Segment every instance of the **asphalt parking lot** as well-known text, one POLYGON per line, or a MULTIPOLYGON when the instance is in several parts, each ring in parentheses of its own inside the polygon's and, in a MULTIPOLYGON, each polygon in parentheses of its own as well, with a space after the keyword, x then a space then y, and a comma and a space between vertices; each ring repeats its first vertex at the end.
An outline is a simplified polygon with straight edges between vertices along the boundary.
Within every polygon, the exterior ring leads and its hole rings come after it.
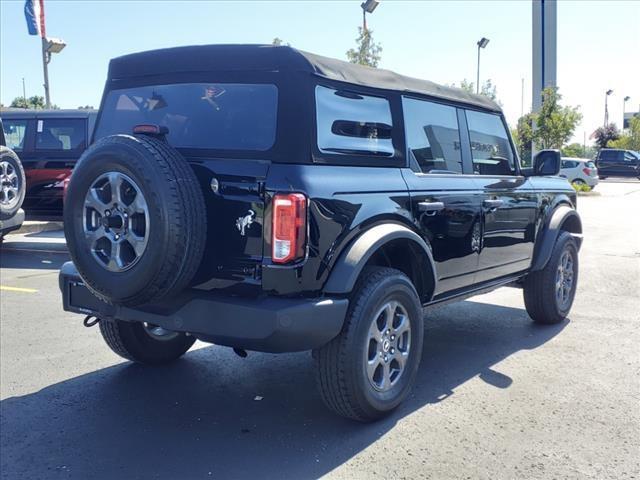
POLYGON ((122 361, 105 346, 97 328, 84 329, 81 317, 62 311, 56 271, 68 257, 61 232, 8 236, 1 254, 0 393, 0 470, 2 479, 111 478, 125 479, 258 478, 368 478, 499 479, 527 478, 612 479, 640 478, 640 196, 640 182, 608 181, 597 186, 598 195, 578 198, 585 231, 578 293, 570 319, 559 326, 535 327, 525 314, 520 290, 508 288, 442 308, 427 314, 424 353, 416 387, 408 401, 390 418, 372 425, 355 424, 328 413, 315 390, 312 360, 309 353, 278 355, 252 353, 244 360, 226 348, 199 344, 173 366, 149 369, 122 361))

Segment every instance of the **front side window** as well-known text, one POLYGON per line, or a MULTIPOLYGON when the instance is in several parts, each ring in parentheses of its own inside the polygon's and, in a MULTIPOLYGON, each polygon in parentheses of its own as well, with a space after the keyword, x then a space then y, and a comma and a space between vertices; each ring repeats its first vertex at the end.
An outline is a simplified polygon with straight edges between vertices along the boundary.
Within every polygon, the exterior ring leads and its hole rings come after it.
POLYGON ((6 146, 15 151, 19 151, 23 150, 27 125, 27 120, 3 120, 2 124, 5 138, 6 146))
POLYGON ((466 113, 470 139, 473 167, 473 173, 483 175, 515 175, 515 161, 509 138, 502 119, 499 115, 468 110, 466 113))
POLYGON ((266 151, 274 145, 276 136, 278 96, 277 86, 270 84, 205 83, 155 85, 115 90, 108 92, 96 132, 95 139, 114 134, 131 134, 135 125, 152 124, 167 127, 169 132, 167 136, 168 142, 175 147, 229 150, 266 151))
POLYGON ((37 119, 36 138, 36 150, 59 150, 63 151, 81 149, 85 147, 86 132, 85 128, 86 122, 84 119, 37 119))
POLYGON ((416 162, 423 173, 462 173, 462 166, 460 140, 456 110, 455 107, 409 98, 402 98, 408 155, 412 163, 416 162))
POLYGON ((316 93, 317 136, 318 148, 322 153, 349 155, 372 155, 384 157, 390 157, 394 155, 394 150, 392 140, 392 119, 389 101, 385 98, 362 95, 357 93, 329 88, 322 86, 316 86, 316 93))

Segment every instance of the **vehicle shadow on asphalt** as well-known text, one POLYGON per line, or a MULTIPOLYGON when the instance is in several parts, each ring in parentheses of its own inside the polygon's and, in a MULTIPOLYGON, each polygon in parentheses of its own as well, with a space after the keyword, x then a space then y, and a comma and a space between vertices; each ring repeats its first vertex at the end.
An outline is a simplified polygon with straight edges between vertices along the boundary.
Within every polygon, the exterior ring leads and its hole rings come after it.
POLYGON ((5 269, 30 269, 59 270, 64 262, 69 261, 69 256, 67 250, 61 250, 58 244, 53 246, 47 243, 39 244, 35 246, 26 242, 7 242, 0 251, 0 268, 5 269))
POLYGON ((1 470, 3 478, 147 478, 176 479, 205 478, 316 478, 331 471, 374 443, 407 415, 453 396, 457 387, 477 375, 489 384, 486 388, 505 388, 526 378, 512 379, 491 368, 514 353, 539 347, 561 332, 567 323, 546 327, 534 325, 522 309, 466 301, 438 309, 427 316, 422 365, 412 394, 394 415, 374 424, 359 424, 336 417, 324 407, 315 388, 312 357, 307 353, 280 355, 250 353, 247 359, 238 358, 230 349, 212 346, 195 350, 168 367, 151 368, 124 363, 64 381, 28 395, 0 401, 1 470))

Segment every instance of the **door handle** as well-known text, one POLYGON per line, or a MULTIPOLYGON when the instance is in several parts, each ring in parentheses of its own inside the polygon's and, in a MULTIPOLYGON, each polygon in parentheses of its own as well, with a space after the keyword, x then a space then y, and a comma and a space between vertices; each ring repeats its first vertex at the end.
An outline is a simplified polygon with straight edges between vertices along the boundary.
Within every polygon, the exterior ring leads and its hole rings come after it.
POLYGON ((487 199, 483 201, 483 206, 492 209, 496 209, 503 205, 503 200, 497 199, 487 199))
POLYGON ((435 215, 438 211, 444 210, 444 202, 419 202, 418 207, 419 211, 424 212, 428 215, 431 216, 435 215))

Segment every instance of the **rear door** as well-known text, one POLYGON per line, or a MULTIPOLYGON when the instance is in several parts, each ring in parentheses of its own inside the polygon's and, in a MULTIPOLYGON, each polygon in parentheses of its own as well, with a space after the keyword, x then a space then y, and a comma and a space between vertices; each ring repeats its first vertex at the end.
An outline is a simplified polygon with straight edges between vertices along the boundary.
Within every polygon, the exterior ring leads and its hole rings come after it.
POLYGON ((640 159, 634 154, 630 151, 623 151, 622 168, 622 173, 626 176, 636 177, 640 175, 640 169, 639 171, 640 163, 640 159))
POLYGON ((490 280, 524 270, 530 266, 533 253, 538 197, 530 181, 519 172, 514 151, 502 116, 494 113, 466 110, 466 118, 470 143, 473 177, 482 197, 482 241, 476 283, 490 280))
POLYGON ((26 177, 27 191, 25 202, 25 209, 30 215, 49 216, 62 216, 63 206, 64 180, 69 177, 76 162, 86 148, 88 139, 87 124, 87 119, 82 117, 66 117, 36 116, 34 123, 35 131, 33 149, 25 157, 24 164, 26 177))
POLYGON ((460 136, 458 117, 458 109, 454 106, 413 98, 403 97, 403 106, 407 151, 411 167, 402 171, 410 192, 412 209, 417 226, 432 248, 438 282, 435 296, 473 284, 479 256, 481 232, 481 199, 471 175, 464 175, 462 151, 463 141, 460 136))
MULTIPOLYGON (((618 155, 616 150, 610 150, 604 149, 599 152, 597 164, 599 174, 604 176, 609 175, 615 175, 619 174, 618 155)), ((620 154, 620 159, 622 156, 620 154)))

